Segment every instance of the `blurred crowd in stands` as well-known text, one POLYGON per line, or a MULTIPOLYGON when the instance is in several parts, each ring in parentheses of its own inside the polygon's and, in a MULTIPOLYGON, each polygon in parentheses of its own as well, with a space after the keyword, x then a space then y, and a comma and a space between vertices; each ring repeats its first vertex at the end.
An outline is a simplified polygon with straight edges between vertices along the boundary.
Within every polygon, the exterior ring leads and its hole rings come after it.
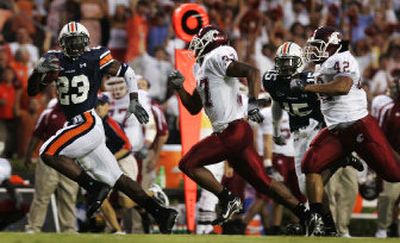
POLYGON ((322 25, 334 25, 341 29, 360 65, 363 77, 363 84, 368 94, 369 103, 375 96, 386 92, 388 81, 392 79, 394 71, 400 69, 400 0, 379 1, 375 0, 196 0, 189 1, 155 0, 149 1, 139 0, 1 0, 0 5, 0 154, 6 158, 23 158, 39 115, 46 107, 49 101, 58 96, 53 86, 49 86, 46 92, 33 98, 28 97, 26 90, 28 77, 41 55, 51 49, 58 49, 57 37, 62 26, 72 20, 82 23, 90 32, 91 46, 107 46, 115 59, 127 63, 149 83, 149 94, 161 107, 167 118, 169 137, 167 143, 179 144, 178 103, 176 98, 167 86, 167 76, 174 68, 174 49, 184 49, 188 44, 175 37, 171 19, 172 13, 181 3, 192 2, 202 4, 207 10, 211 24, 217 25, 226 31, 241 60, 260 68, 261 74, 274 67, 275 49, 285 41, 293 41, 303 46, 313 30, 322 25))

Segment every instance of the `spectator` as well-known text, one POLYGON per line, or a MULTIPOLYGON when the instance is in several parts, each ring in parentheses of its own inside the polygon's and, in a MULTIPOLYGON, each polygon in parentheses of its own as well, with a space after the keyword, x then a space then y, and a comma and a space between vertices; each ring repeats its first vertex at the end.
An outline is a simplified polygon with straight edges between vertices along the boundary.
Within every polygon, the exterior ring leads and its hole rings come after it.
POLYGON ((29 63, 29 68, 33 69, 34 64, 39 60, 39 48, 33 44, 32 40, 27 29, 23 28, 19 28, 17 32, 17 41, 15 42, 10 43, 10 47, 13 54, 14 56, 19 48, 26 48, 29 52, 29 58, 30 56, 29 63))
POLYGON ((116 5, 115 8, 115 15, 112 16, 111 23, 110 38, 108 43, 108 47, 110 50, 113 58, 121 62, 124 60, 126 52, 127 44, 126 46, 127 40, 127 35, 126 31, 125 24, 128 18, 128 14, 127 9, 124 5, 116 5))
POLYGON ((27 34, 34 37, 36 33, 37 35, 37 30, 35 26, 34 22, 32 18, 32 9, 30 9, 30 7, 20 9, 16 4, 12 2, 13 6, 14 13, 12 17, 8 18, 3 27, 3 33, 4 37, 7 42, 13 42, 17 40, 17 33, 19 29, 24 29, 29 33, 27 34))
MULTIPOLYGON (((76 232, 75 221, 76 221, 75 210, 75 205, 77 194, 79 188, 78 184, 44 164, 40 158, 36 165, 35 176, 35 192, 28 216, 27 223, 25 227, 25 231, 31 233, 41 232, 47 212, 48 205, 51 195, 56 191, 57 199, 57 204, 59 212, 58 217, 61 228, 61 232, 68 233, 72 233, 76 232)), ((25 165, 29 166, 33 164, 32 157, 34 151, 38 148, 39 144, 46 140, 53 135, 64 125, 66 119, 57 100, 53 99, 49 104, 48 108, 41 114, 34 131, 33 136, 29 143, 25 158, 25 165)))
POLYGON ((15 153, 17 149, 16 132, 17 134, 18 124, 17 120, 20 109, 19 104, 19 100, 21 92, 21 85, 17 79, 14 70, 10 67, 6 67, 3 72, 0 81, 0 123, 3 130, 0 133, 5 135, 5 147, 3 152, 4 158, 12 158, 15 153))
POLYGON ((80 9, 81 15, 80 21, 88 30, 90 34, 91 46, 97 46, 101 44, 102 31, 101 24, 101 19, 107 14, 106 10, 107 6, 105 2, 101 0, 82 0, 80 5, 80 9))
POLYGON ((275 55, 275 47, 271 44, 265 44, 262 46, 261 53, 256 55, 255 58, 255 62, 256 60, 257 67, 260 71, 261 76, 262 75, 268 70, 270 70, 274 68, 274 59, 273 59, 275 55))
POLYGON ((150 55, 155 55, 156 48, 160 46, 165 46, 168 36, 169 25, 167 21, 167 19, 165 13, 159 10, 156 14, 157 15, 153 18, 152 23, 149 29, 147 44, 147 50, 150 55))
POLYGON ((164 102, 166 98, 167 94, 167 81, 168 75, 173 69, 172 64, 168 60, 167 53, 163 47, 160 46, 155 48, 153 57, 145 53, 135 60, 135 61, 130 63, 131 66, 135 67, 136 72, 142 75, 145 79, 149 80, 150 84, 150 88, 148 92, 150 96, 160 102, 164 102), (157 69, 157 72, 153 71, 157 69))
POLYGON ((146 50, 146 44, 148 32, 148 22, 147 17, 149 10, 149 6, 147 1, 140 0, 135 6, 133 3, 131 7, 132 11, 132 16, 128 20, 126 24, 127 34, 128 39, 127 48, 127 52, 125 58, 125 62, 131 62, 137 57, 144 54, 146 50))
POLYGON ((387 69, 388 69, 389 56, 387 55, 381 55, 379 59, 379 63, 380 63, 379 69, 375 74, 370 82, 369 86, 369 90, 373 96, 375 96, 386 93, 388 82, 390 78, 389 73, 387 69))

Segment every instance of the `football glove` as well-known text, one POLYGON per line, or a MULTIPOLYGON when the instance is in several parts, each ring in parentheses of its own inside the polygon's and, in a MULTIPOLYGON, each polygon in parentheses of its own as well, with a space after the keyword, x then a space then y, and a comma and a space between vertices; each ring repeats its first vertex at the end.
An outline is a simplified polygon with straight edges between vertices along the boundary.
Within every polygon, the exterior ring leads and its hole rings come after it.
POLYGON ((180 70, 175 70, 171 72, 168 77, 168 85, 172 88, 176 90, 178 90, 182 88, 183 87, 183 83, 185 78, 184 77, 179 71, 180 70))
POLYGON ((276 145, 280 145, 281 146, 286 145, 286 139, 281 135, 277 136, 273 136, 273 140, 276 145))
POLYGON ((248 118, 253 121, 259 123, 261 123, 263 120, 264 119, 260 112, 258 105, 257 99, 255 98, 249 98, 248 103, 248 118))
POLYGON ((49 56, 47 57, 41 57, 35 67, 35 71, 39 73, 47 73, 51 71, 60 71, 60 63, 58 58, 54 56, 49 56))
POLYGON ((305 87, 307 84, 307 82, 303 80, 299 79, 293 79, 292 81, 291 79, 290 85, 290 89, 294 91, 303 92, 304 92, 305 87))
POLYGON ((133 99, 130 102, 128 109, 128 116, 129 116, 133 113, 141 124, 144 124, 148 122, 149 120, 149 116, 147 112, 138 101, 139 100, 133 99))

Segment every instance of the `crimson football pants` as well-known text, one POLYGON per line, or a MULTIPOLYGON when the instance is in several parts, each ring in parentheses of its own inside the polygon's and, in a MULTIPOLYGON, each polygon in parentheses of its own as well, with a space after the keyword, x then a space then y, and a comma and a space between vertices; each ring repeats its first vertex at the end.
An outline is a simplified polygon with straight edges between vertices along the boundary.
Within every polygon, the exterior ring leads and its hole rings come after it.
POLYGON ((284 183, 290 190, 295 197, 300 201, 304 203, 307 201, 306 197, 302 194, 299 188, 298 180, 297 175, 295 169, 295 164, 294 157, 290 157, 282 154, 278 154, 274 153, 272 159, 273 167, 282 175, 284 179, 284 183))
POLYGON ((385 180, 391 182, 400 182, 400 163, 395 160, 391 147, 378 125, 376 120, 372 116, 368 115, 346 128, 339 131, 334 129, 331 131, 326 128, 322 129, 312 142, 303 159, 302 164, 302 170, 305 174, 314 173, 320 173, 324 170, 330 168, 337 161, 354 150, 368 165, 372 169, 385 180))
POLYGON ((192 147, 184 156, 179 163, 179 168, 186 174, 190 176, 191 169, 202 167, 206 165, 217 163, 221 161, 227 160, 232 168, 244 179, 250 183, 255 189, 257 191, 264 194, 268 194, 268 191, 271 180, 265 173, 262 163, 261 158, 257 153, 254 147, 253 140, 253 132, 248 123, 244 120, 237 120, 230 123, 228 127, 221 133, 215 133, 203 139, 192 147))

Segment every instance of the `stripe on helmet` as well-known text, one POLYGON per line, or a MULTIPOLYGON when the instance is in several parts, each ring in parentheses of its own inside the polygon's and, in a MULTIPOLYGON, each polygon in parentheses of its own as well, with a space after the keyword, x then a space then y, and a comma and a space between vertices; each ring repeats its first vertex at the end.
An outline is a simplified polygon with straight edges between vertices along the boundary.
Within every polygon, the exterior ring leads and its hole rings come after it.
POLYGON ((290 50, 290 48, 292 44, 292 42, 290 42, 288 46, 287 51, 288 53, 290 50))
POLYGON ((70 22, 68 26, 69 32, 75 32, 77 28, 76 27, 76 23, 75 22, 71 22, 71 24, 70 22))
POLYGON ((286 54, 288 50, 288 42, 286 42, 283 47, 283 51, 282 49, 283 54, 286 54))

